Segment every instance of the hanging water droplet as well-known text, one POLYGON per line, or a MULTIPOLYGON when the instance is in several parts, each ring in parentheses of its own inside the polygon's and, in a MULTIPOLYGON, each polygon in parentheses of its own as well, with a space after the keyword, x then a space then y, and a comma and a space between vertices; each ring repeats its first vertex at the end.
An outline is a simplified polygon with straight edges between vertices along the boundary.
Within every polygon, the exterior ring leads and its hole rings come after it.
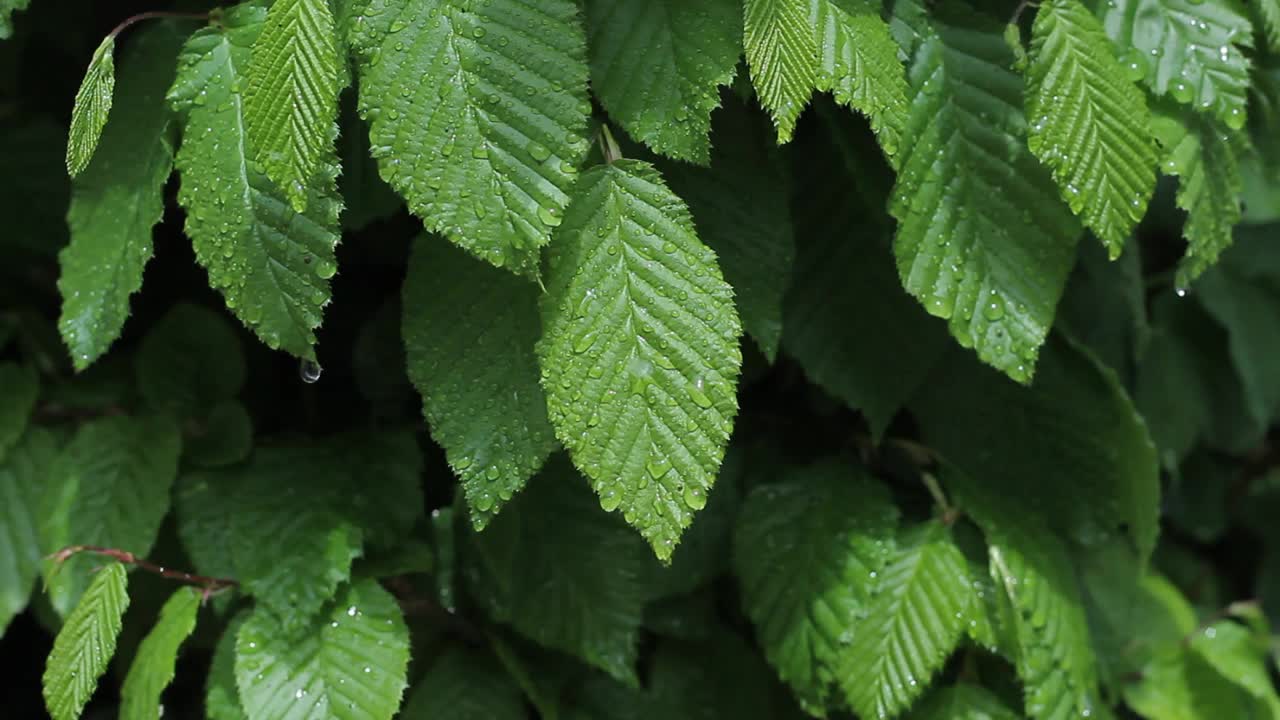
POLYGON ((299 376, 304 383, 313 384, 319 381, 323 370, 320 364, 312 360, 301 360, 299 367, 299 376))

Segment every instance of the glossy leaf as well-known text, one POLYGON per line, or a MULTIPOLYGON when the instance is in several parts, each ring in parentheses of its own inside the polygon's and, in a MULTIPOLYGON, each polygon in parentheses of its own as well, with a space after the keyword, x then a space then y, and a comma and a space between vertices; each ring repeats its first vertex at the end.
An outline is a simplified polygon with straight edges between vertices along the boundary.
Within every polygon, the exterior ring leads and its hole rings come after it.
POLYGON ((110 562, 98 573, 58 633, 46 664, 43 679, 45 704, 53 720, 74 720, 78 718, 115 652, 123 614, 129 604, 126 570, 122 564, 110 562))
POLYGON ((138 648, 122 689, 121 717, 125 720, 150 720, 163 715, 162 694, 174 677, 178 652, 182 644, 194 630, 201 601, 200 590, 192 588, 181 588, 174 593, 162 608, 157 622, 138 648))
POLYGON ((95 50, 76 96, 72 112, 67 146, 66 163, 68 173, 74 177, 86 168, 93 156, 112 107, 115 81, 114 51, 115 47, 115 35, 108 35, 95 50))

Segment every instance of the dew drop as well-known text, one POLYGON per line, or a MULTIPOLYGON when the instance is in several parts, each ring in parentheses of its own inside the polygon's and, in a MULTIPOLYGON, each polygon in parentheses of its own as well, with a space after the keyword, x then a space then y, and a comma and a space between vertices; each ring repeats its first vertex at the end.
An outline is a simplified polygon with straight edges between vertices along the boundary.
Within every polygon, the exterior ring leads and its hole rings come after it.
POLYGON ((318 382, 321 377, 323 370, 320 364, 312 360, 301 360, 299 367, 299 376, 304 383, 311 384, 318 382))

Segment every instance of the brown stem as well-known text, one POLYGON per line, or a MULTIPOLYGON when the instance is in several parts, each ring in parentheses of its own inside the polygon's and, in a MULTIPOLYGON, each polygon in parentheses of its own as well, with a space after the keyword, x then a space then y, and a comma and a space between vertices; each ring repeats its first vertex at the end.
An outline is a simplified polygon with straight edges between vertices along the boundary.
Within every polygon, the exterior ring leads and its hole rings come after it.
POLYGON ((113 38, 135 23, 150 19, 173 18, 206 20, 210 17, 209 13, 194 13, 163 11, 147 11, 127 18, 112 29, 108 36, 113 38))
POLYGON ((203 599, 207 600, 211 596, 219 592, 239 586, 235 579, 209 577, 191 573, 169 569, 150 562, 124 550, 85 545, 72 545, 58 551, 47 558, 60 565, 77 554, 86 553, 114 559, 125 564, 129 564, 162 577, 198 586, 203 589, 203 599))

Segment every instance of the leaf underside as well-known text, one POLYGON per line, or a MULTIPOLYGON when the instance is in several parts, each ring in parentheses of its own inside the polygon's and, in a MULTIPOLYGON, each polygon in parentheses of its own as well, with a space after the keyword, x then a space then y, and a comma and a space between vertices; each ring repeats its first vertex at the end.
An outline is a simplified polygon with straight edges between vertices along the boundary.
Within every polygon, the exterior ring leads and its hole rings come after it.
POLYGON ((108 35, 94 52, 75 98, 67 144, 66 164, 69 173, 73 178, 86 168, 94 155, 113 103, 115 76, 114 57, 115 35, 108 35))

